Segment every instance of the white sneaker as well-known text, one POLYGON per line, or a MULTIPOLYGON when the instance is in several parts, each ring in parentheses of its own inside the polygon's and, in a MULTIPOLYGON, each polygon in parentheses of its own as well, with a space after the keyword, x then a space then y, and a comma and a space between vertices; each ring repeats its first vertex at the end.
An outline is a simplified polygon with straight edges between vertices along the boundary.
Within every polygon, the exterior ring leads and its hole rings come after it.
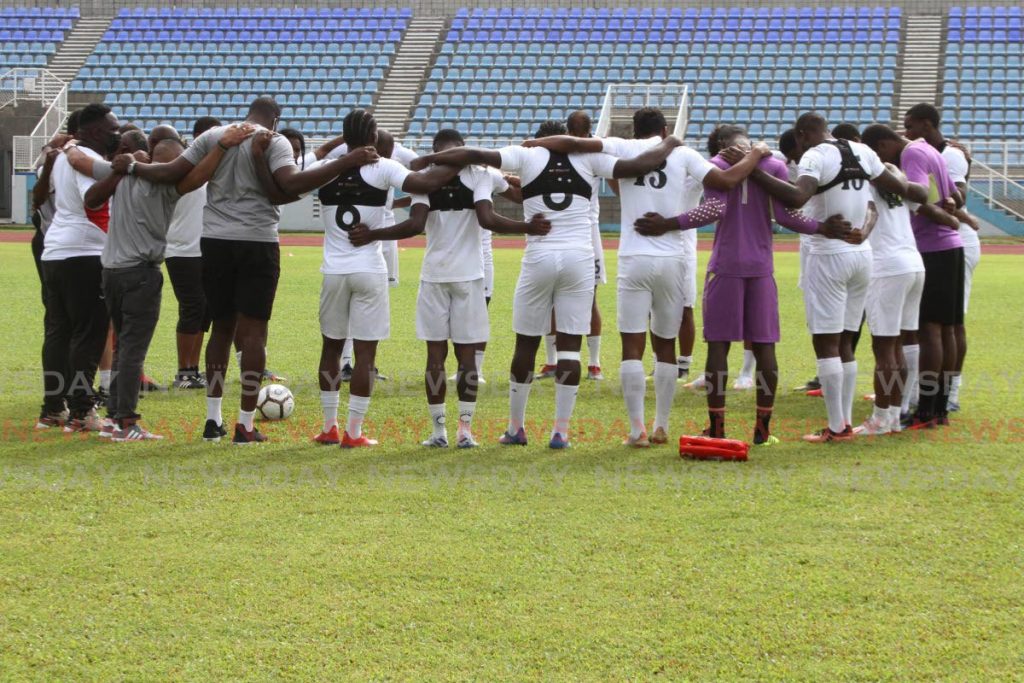
MULTIPOLYGON (((457 382, 458 377, 456 373, 451 375, 446 379, 450 382, 457 382)), ((477 382, 479 386, 487 383, 483 376, 478 376, 477 382)))
POLYGON ((457 448, 462 449, 476 448, 479 444, 477 443, 470 432, 463 432, 458 435, 457 442, 457 448))
POLYGON ((110 418, 103 418, 101 422, 101 427, 98 436, 101 438, 111 438, 118 428, 116 421, 110 418))
POLYGON ((691 382, 684 385, 684 388, 695 391, 704 391, 706 387, 706 377, 702 374, 695 379, 691 382))
POLYGON ((420 443, 422 446, 430 448, 448 448, 449 444, 446 436, 432 436, 432 437, 420 443))
POLYGON ((874 436, 883 435, 891 433, 891 427, 887 420, 885 421, 876 420, 873 414, 864 423, 853 430, 854 434, 861 436, 874 436))
POLYGON ((733 385, 733 390, 748 391, 754 389, 755 383, 754 379, 755 378, 741 375, 735 381, 733 385))

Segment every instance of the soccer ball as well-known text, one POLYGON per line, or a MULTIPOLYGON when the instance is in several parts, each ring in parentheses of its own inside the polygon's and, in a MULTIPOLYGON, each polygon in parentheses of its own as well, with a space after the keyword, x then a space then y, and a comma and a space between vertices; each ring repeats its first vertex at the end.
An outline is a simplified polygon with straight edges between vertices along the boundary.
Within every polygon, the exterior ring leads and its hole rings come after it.
POLYGON ((271 384, 261 388, 257 402, 257 408, 261 416, 267 420, 281 420, 289 417, 294 410, 295 402, 292 392, 282 384, 271 384))

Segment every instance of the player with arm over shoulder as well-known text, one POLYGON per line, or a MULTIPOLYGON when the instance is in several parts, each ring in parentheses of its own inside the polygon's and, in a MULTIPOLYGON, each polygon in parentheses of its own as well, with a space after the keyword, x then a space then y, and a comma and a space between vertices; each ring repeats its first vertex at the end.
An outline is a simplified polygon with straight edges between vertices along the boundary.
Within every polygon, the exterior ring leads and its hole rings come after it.
MULTIPOLYGON (((494 213, 491 196, 495 190, 507 191, 507 184, 497 176, 502 185, 496 187, 493 170, 471 165, 463 169, 437 190, 426 195, 412 195, 412 212, 428 210, 426 222, 412 219, 390 228, 374 230, 360 224, 349 235, 355 244, 408 238, 425 230, 427 241, 417 298, 416 319, 417 337, 427 344, 425 386, 433 433, 422 445, 429 447, 448 447, 445 406, 446 388, 445 366, 449 339, 453 343, 458 366, 456 378, 459 401, 459 416, 456 445, 462 449, 478 445, 471 433, 478 389, 476 351, 489 337, 489 322, 484 290, 484 267, 481 246, 481 235, 486 230, 504 234, 544 235, 551 227, 541 214, 526 222, 511 220, 494 213)), ((433 150, 440 151, 464 144, 462 136, 455 130, 443 129, 434 137, 433 150)))
MULTIPOLYGON (((770 425, 778 379, 775 345, 780 337, 777 290, 773 274, 773 219, 781 225, 802 234, 816 234, 843 240, 851 229, 841 216, 832 216, 823 221, 812 220, 788 209, 755 184, 745 180, 729 192, 706 190, 703 204, 687 214, 669 218, 650 212, 637 221, 636 231, 646 235, 663 235, 716 222, 715 237, 704 290, 704 336, 709 348, 705 377, 710 424, 702 436, 725 439, 725 389, 728 370, 727 359, 731 342, 742 341, 750 345, 756 361, 757 408, 753 438, 754 445, 767 446, 778 442, 771 434, 770 425)), ((741 161, 751 145, 744 129, 737 126, 720 126, 709 136, 709 153, 714 155, 710 163, 720 169, 727 169, 732 161, 741 161)), ((784 163, 768 155, 757 168, 785 180, 789 175, 784 163)))
MULTIPOLYGON (((438 189, 458 172, 453 168, 441 168, 415 174, 389 158, 379 158, 372 163, 344 172, 323 185, 319 191, 325 230, 319 319, 322 337, 322 349, 318 373, 324 419, 322 431, 313 439, 323 445, 340 445, 345 448, 372 446, 378 443, 362 433, 362 424, 369 407, 375 375, 375 360, 378 343, 389 336, 390 324, 387 271, 379 241, 367 239, 364 231, 385 230, 384 215, 390 191, 396 189, 411 193, 429 193, 438 189), (339 431, 338 412, 341 377, 340 356, 345 340, 350 337, 354 340, 355 365, 351 379, 348 417, 345 429, 339 431)), ((353 149, 372 149, 378 138, 377 123, 365 110, 354 110, 343 120, 344 138, 353 149)), ((427 204, 413 203, 408 222, 387 230, 422 231, 427 215, 427 204)))
MULTIPOLYGON (((905 136, 912 140, 922 138, 940 152, 947 165, 952 180, 966 203, 971 164, 968 151, 962 146, 944 138, 940 129, 941 119, 939 111, 931 104, 923 103, 910 108, 904 118, 905 136)), ((960 221, 959 232, 964 248, 964 317, 967 314, 972 290, 973 275, 981 257, 981 246, 979 236, 979 225, 977 219, 970 214, 964 206, 955 213, 960 221)), ((967 351, 967 338, 965 324, 957 324, 954 329, 957 352, 957 359, 948 401, 948 409, 951 413, 960 409, 959 392, 963 367, 967 351)), ((916 338, 912 343, 917 344, 916 338)))
POLYGON ((877 124, 864 130, 863 139, 885 161, 900 167, 910 183, 927 188, 927 199, 914 213, 911 218, 915 239, 924 264, 925 280, 921 298, 918 337, 920 347, 919 400, 917 412, 904 423, 907 429, 926 429, 948 422, 948 401, 957 360, 955 327, 963 323, 964 265, 963 241, 960 235, 958 218, 950 213, 951 204, 962 205, 962 199, 951 178, 945 160, 926 140, 910 141, 883 125, 877 124))
MULTIPOLYGON (((509 425, 500 442, 507 445, 526 445, 527 437, 524 427, 526 407, 533 379, 532 371, 541 339, 549 329, 552 309, 555 313, 557 358, 555 422, 548 445, 558 450, 569 445, 568 433, 581 375, 580 354, 582 336, 589 333, 593 299, 594 257, 590 211, 594 177, 637 177, 657 168, 680 143, 676 138, 658 144, 635 159, 619 160, 601 153, 567 154, 536 147, 511 146, 496 151, 460 147, 420 158, 419 162, 456 165, 486 164, 520 176, 526 216, 541 213, 551 221, 551 232, 542 236, 528 236, 513 305, 513 328, 516 334, 516 346, 511 369, 509 425)), ((552 126, 541 126, 537 138, 543 138, 552 126)))

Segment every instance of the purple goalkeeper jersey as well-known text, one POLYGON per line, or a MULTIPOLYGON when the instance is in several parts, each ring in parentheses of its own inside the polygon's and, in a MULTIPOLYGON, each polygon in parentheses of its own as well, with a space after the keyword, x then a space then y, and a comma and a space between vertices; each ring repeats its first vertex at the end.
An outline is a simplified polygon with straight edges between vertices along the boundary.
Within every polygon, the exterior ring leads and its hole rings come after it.
MULTIPOLYGON (((924 140, 920 140, 905 146, 900 158, 900 166, 909 181, 923 185, 928 191, 928 202, 932 204, 940 204, 957 190, 950 176, 946 162, 940 153, 924 140)), ((958 230, 935 222, 926 217, 914 212, 911 219, 913 229, 919 252, 924 253, 953 249, 964 246, 958 230)))
MULTIPOLYGON (((716 228, 708 271, 721 276, 752 278, 773 275, 772 227, 773 217, 782 226, 797 232, 809 234, 817 231, 818 223, 786 208, 782 203, 774 199, 754 181, 746 179, 729 192, 705 189, 705 201, 724 207, 716 228)), ((788 169, 784 163, 772 157, 767 157, 760 162, 759 169, 784 181, 789 182, 788 169)), ((731 166, 717 155, 710 162, 725 171, 731 166)))

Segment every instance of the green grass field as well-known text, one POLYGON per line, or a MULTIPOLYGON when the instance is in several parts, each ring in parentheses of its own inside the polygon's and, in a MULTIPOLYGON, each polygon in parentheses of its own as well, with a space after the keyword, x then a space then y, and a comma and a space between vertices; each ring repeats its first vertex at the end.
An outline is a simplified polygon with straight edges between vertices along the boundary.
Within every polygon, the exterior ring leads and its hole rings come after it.
MULTIPOLYGON (((970 318, 971 349, 962 398, 965 409, 946 430, 825 447, 799 443, 799 435, 824 423, 821 401, 786 392, 777 403, 775 425, 784 442, 742 464, 681 462, 672 446, 639 452, 619 447, 626 426, 618 382, 618 341, 614 329, 614 285, 601 287, 606 381, 581 387, 570 452, 550 452, 544 445, 554 410, 551 385, 538 384, 529 404, 531 446, 507 451, 493 444, 505 425, 512 289, 518 272, 518 250, 497 251, 497 291, 476 430, 485 447, 469 452, 424 450, 417 445, 430 429, 420 383, 425 352, 413 333, 419 249, 402 251, 402 285, 392 292, 392 338, 382 345, 378 365, 392 380, 378 385, 367 428, 384 446, 356 452, 317 448, 308 440, 320 426, 317 394, 319 249, 287 248, 269 347, 271 367, 288 377, 299 403, 293 419, 264 427, 273 443, 247 450, 200 442, 203 395, 172 393, 145 398, 141 407, 148 424, 170 438, 158 444, 116 444, 31 430, 40 401, 38 371, 42 324, 36 277, 26 244, 0 244, 4 383, 0 483, 0 679, 291 679, 422 680, 571 679, 1003 680, 1024 678, 1024 514, 1021 334, 1024 257, 985 256, 977 274, 970 318)), ((815 372, 796 283, 796 253, 777 255, 784 338, 780 348, 783 387, 791 387, 815 372)), ((168 283, 160 326, 146 367, 166 381, 174 371, 175 302, 168 283)), ((679 393, 671 431, 692 433, 705 423, 703 396, 679 393)), ((730 394, 729 435, 748 439, 754 417, 752 396, 730 394)), ((859 355, 863 392, 870 390, 871 355, 866 344, 859 355)), ((230 385, 224 415, 233 419, 238 385, 230 385)))

